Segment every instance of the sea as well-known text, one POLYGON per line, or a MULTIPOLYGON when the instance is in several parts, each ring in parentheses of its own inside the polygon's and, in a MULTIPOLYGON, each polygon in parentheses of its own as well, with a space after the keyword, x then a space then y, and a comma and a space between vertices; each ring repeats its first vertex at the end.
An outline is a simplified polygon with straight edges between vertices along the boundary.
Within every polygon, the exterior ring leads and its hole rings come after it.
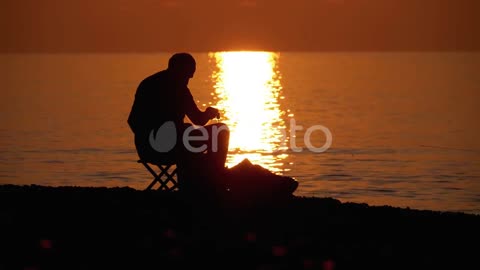
MULTIPOLYGON (((230 51, 193 53, 197 63, 196 73, 188 85, 200 110, 210 106, 220 109, 221 117, 209 123, 224 122, 230 127, 231 134, 227 166, 232 167, 245 159, 279 174, 295 178, 300 184, 294 195, 310 197, 332 197, 341 201, 426 210, 463 212, 480 215, 480 52, 272 52, 230 51)), ((146 77, 166 68, 171 52, 158 53, 94 54, 0 54, 0 184, 65 186, 146 188, 153 178, 137 161, 137 155, 127 120, 138 84, 146 77)))

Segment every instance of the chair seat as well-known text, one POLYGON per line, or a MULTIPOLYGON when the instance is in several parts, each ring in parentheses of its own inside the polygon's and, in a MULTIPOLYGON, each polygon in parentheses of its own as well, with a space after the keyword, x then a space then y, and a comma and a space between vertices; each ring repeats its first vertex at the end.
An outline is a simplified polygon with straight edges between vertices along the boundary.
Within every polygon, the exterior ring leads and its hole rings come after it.
POLYGON ((151 190, 157 183, 161 185, 156 190, 169 191, 173 191, 178 189, 178 183, 179 177, 177 165, 174 161, 167 162, 138 160, 137 162, 143 164, 146 169, 155 177, 145 190, 151 190), (157 173, 149 164, 155 165, 159 168, 160 172, 157 173))

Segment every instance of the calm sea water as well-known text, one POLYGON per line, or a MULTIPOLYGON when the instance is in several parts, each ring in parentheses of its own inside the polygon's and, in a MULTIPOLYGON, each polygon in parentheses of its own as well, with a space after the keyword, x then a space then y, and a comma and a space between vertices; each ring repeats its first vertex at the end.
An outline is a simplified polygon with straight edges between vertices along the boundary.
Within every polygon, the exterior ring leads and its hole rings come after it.
MULTIPOLYGON (((222 108, 223 120, 233 128, 229 167, 246 158, 279 173, 295 177, 300 183, 297 195, 325 197, 330 196, 345 201, 423 209, 459 211, 480 214, 480 53, 300 53, 212 54, 194 54, 197 61, 197 72, 190 83, 190 88, 200 107, 212 105, 222 108), (320 125, 327 127, 332 135, 332 146, 321 154, 305 150, 304 134, 307 128, 320 125), (282 145, 282 130, 288 130, 292 120, 303 127, 293 136, 288 132, 282 145), (295 139, 295 146, 303 147, 304 151, 296 152, 291 149, 291 142, 295 139)), ((132 136, 126 121, 137 85, 145 77, 165 67, 169 54, 19 54, 15 55, 0 55, 0 74, 2 81, 0 96, 0 184, 26 184, 84 186, 127 186, 144 189, 152 177, 138 164, 132 136)), ((325 135, 317 130, 311 134, 310 141, 315 147, 325 144, 325 135)))

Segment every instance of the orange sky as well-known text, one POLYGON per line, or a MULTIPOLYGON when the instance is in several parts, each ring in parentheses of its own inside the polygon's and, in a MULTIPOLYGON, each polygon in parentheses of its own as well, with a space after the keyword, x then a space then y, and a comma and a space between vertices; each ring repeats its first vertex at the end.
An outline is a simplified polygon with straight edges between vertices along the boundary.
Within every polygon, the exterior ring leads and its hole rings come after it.
POLYGON ((0 32, 2 36, 0 52, 42 51, 51 52, 108 52, 195 51, 234 50, 247 49, 303 51, 322 50, 480 50, 480 1, 476 0, 268 0, 76 0, 2 0, 0 4, 0 32))

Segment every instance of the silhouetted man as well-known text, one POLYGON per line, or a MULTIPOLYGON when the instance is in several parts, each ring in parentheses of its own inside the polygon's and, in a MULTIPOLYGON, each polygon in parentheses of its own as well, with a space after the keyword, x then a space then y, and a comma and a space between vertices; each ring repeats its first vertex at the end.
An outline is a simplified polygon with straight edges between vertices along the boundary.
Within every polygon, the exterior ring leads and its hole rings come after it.
POLYGON ((184 169, 188 170, 195 167, 208 166, 210 170, 217 171, 224 170, 228 148, 229 132, 227 127, 223 124, 206 125, 210 119, 219 118, 219 110, 209 107, 203 112, 198 108, 188 87, 188 83, 195 73, 196 63, 193 57, 186 53, 176 53, 169 59, 168 68, 144 79, 139 85, 136 92, 134 102, 127 122, 135 135, 135 143, 138 154, 141 159, 149 162, 174 160, 184 169), (200 128, 194 128, 191 124, 183 123, 186 115, 193 124, 201 126, 200 128))

